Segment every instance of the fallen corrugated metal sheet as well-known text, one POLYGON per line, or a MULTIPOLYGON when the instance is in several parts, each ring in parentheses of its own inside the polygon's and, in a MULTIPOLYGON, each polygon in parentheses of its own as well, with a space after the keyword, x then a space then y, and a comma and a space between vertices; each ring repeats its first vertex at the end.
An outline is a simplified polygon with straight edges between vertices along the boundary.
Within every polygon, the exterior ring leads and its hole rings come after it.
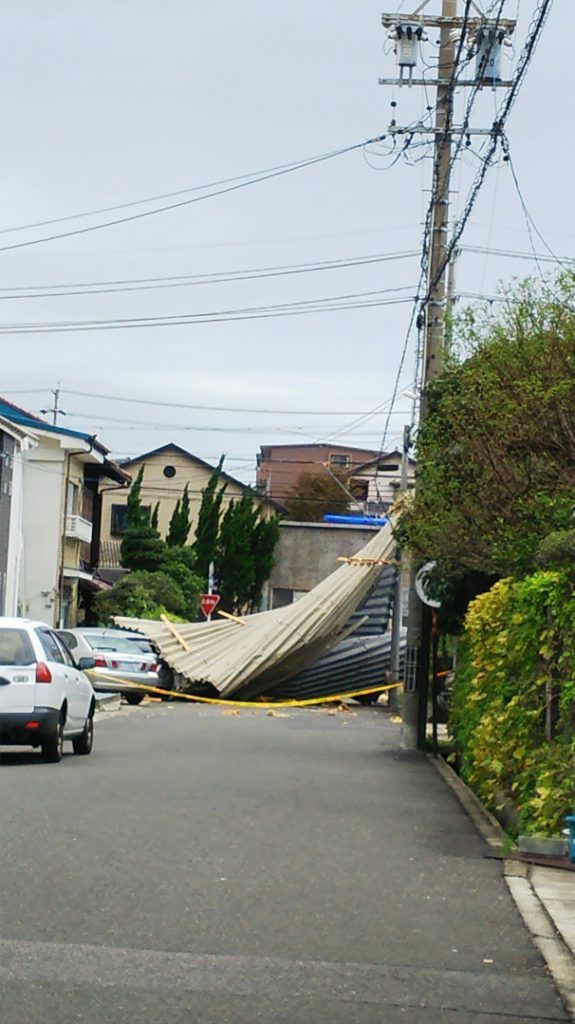
POLYGON ((389 623, 397 580, 397 569, 393 566, 385 566, 373 590, 355 612, 350 616, 349 623, 353 628, 354 637, 365 636, 371 636, 386 632, 389 623))
POLYGON ((224 697, 232 696, 247 699, 275 689, 278 685, 320 658, 322 654, 350 632, 349 619, 371 592, 380 577, 386 560, 392 559, 395 543, 391 532, 395 518, 392 514, 389 524, 376 534, 363 549, 298 601, 287 607, 243 617, 243 624, 226 620, 207 623, 189 623, 171 627, 167 623, 120 617, 115 620, 121 626, 138 629, 155 641, 163 657, 173 670, 192 683, 210 683, 224 697))
MULTIPOLYGON (((271 690, 270 695, 279 700, 295 700, 316 699, 386 684, 391 661, 391 634, 361 637, 351 637, 342 641, 331 651, 324 655, 312 666, 271 690)), ((405 640, 403 636, 400 649, 403 653, 405 640)))

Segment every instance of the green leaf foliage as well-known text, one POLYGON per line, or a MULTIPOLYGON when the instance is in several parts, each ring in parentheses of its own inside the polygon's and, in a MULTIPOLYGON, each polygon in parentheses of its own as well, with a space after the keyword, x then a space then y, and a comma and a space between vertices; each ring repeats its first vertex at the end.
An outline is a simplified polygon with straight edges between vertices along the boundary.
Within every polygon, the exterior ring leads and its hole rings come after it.
POLYGON ((105 625, 114 615, 119 615, 157 620, 163 614, 184 621, 196 617, 199 605, 200 580, 192 596, 189 581, 187 587, 171 572, 159 571, 155 572, 133 571, 116 583, 110 591, 100 592, 94 600, 94 610, 100 622, 105 625))
POLYGON ((347 485, 345 476, 335 474, 331 475, 326 472, 315 473, 303 472, 288 493, 283 502, 287 511, 288 518, 293 521, 306 522, 322 522, 325 514, 342 514, 348 511, 351 499, 347 493, 347 485))
POLYGON ((138 570, 153 572, 161 568, 163 562, 165 546, 159 535, 157 528, 153 525, 154 517, 157 524, 157 515, 155 509, 150 522, 148 510, 141 507, 141 490, 144 473, 143 465, 130 489, 127 500, 127 528, 123 536, 120 551, 121 563, 123 567, 132 570, 138 570))
POLYGON ((274 552, 279 534, 279 523, 276 516, 266 520, 254 495, 247 489, 239 499, 231 499, 222 515, 223 500, 226 494, 227 483, 221 484, 224 457, 223 455, 203 493, 193 549, 197 574, 207 582, 210 563, 214 562, 216 586, 221 596, 221 609, 233 613, 257 608, 261 599, 262 589, 272 570, 274 552))
POLYGON ((465 778, 489 808, 496 809, 506 800, 518 810, 518 830, 555 836, 561 832, 564 815, 575 809, 575 600, 570 571, 540 571, 521 580, 503 579, 469 605, 458 661, 450 719, 450 726, 465 778), (556 719, 550 732, 545 713, 553 690, 556 703, 556 719))
POLYGON ((237 500, 232 500, 225 511, 219 532, 216 562, 216 576, 220 592, 222 609, 231 612, 240 611, 249 601, 255 586, 255 562, 253 553, 252 536, 256 525, 257 511, 248 493, 237 500))
POLYGON ((421 560, 436 559, 445 578, 457 580, 469 573, 484 574, 487 579, 532 572, 542 537, 570 528, 575 497, 575 278, 565 273, 556 284, 557 299, 528 283, 515 287, 497 321, 488 310, 471 311, 455 327, 466 358, 451 362, 445 373, 427 391, 427 413, 417 441, 418 473, 417 497, 405 513, 399 532, 401 539, 421 560))
POLYGON ((191 527, 189 488, 188 484, 186 484, 181 500, 177 500, 175 508, 170 521, 166 542, 169 547, 183 547, 187 542, 191 527))
POLYGON ((225 455, 222 455, 216 468, 212 474, 206 487, 203 491, 193 547, 195 552, 197 572, 206 582, 208 577, 210 563, 216 560, 222 503, 227 486, 226 481, 220 485, 225 455))

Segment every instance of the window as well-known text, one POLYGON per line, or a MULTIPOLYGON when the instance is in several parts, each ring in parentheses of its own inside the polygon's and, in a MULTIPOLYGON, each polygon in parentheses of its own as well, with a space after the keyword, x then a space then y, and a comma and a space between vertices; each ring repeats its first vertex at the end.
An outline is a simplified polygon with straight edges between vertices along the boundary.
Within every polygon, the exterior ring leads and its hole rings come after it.
POLYGON ((331 468, 344 469, 350 467, 351 463, 351 457, 346 454, 331 454, 329 460, 331 468))
POLYGON ((64 664, 64 659, 63 652, 54 635, 48 630, 39 630, 36 631, 39 638, 48 661, 64 664))
POLYGON ((2 628, 0 631, 0 665, 7 666, 15 665, 20 666, 32 664, 36 661, 36 659, 30 638, 25 630, 10 628, 2 628))
POLYGON ((294 597, 294 591, 290 588, 278 588, 274 587, 272 590, 272 609, 285 607, 293 603, 294 597))
POLYGON ((70 667, 76 667, 74 660, 70 652, 67 648, 65 643, 63 643, 59 637, 52 633, 51 635, 60 651, 61 651, 64 663, 70 667))
MULTIPOLYGON (((126 532, 128 525, 128 509, 126 504, 113 504, 111 507, 111 521, 110 528, 112 536, 121 536, 126 532)), ((141 506, 141 510, 144 521, 149 522, 151 514, 151 506, 141 506)))
POLYGON ((68 480, 67 489, 67 500, 66 509, 67 515, 74 515, 78 513, 78 509, 79 489, 78 485, 68 480))
POLYGON ((127 530, 128 510, 127 505, 113 504, 111 507, 111 534, 114 536, 120 536, 127 530))
POLYGON ((74 634, 70 632, 65 632, 63 631, 59 634, 64 641, 69 650, 74 650, 78 646, 78 642, 77 638, 74 634))
POLYGON ((132 638, 108 636, 104 634, 89 634, 84 636, 85 640, 94 651, 105 651, 128 654, 150 653, 153 649, 149 642, 143 637, 140 641, 132 638))
POLYGON ((176 468, 172 465, 166 465, 163 470, 163 473, 166 478, 174 478, 176 474, 176 468))

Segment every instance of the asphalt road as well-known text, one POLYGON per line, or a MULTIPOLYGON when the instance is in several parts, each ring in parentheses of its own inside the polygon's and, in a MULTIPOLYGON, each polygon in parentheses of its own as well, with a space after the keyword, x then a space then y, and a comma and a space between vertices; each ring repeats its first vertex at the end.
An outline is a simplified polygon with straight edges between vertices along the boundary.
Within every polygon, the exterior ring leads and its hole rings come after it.
POLYGON ((0 769, 0 1014, 1 1024, 133 1024, 399 1024, 537 1024, 568 1019, 503 882, 500 863, 485 858, 485 845, 450 791, 424 758, 398 752, 399 733, 380 709, 365 708, 350 716, 314 710, 268 714, 167 704, 127 709, 98 720, 95 752, 88 758, 69 756, 59 765, 44 765, 35 754, 4 752, 0 769))

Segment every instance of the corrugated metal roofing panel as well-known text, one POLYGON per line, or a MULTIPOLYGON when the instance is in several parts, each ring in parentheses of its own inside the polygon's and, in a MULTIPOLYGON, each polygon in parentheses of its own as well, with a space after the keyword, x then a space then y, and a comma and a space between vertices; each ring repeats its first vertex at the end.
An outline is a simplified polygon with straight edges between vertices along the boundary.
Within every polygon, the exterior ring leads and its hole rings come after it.
POLYGON ((274 699, 289 700, 304 700, 332 696, 358 689, 385 684, 390 661, 390 635, 378 635, 361 638, 352 637, 340 642, 334 650, 325 654, 314 665, 273 689, 270 694, 274 699))
POLYGON ((210 682, 223 696, 250 697, 263 693, 317 660, 325 650, 347 633, 346 626, 350 617, 371 592, 381 575, 385 561, 392 557, 394 542, 392 532, 393 514, 389 524, 376 534, 363 549, 298 601, 287 607, 244 617, 242 624, 228 620, 171 627, 166 623, 120 617, 116 620, 120 625, 138 629, 155 641, 168 665, 191 682, 210 682))

